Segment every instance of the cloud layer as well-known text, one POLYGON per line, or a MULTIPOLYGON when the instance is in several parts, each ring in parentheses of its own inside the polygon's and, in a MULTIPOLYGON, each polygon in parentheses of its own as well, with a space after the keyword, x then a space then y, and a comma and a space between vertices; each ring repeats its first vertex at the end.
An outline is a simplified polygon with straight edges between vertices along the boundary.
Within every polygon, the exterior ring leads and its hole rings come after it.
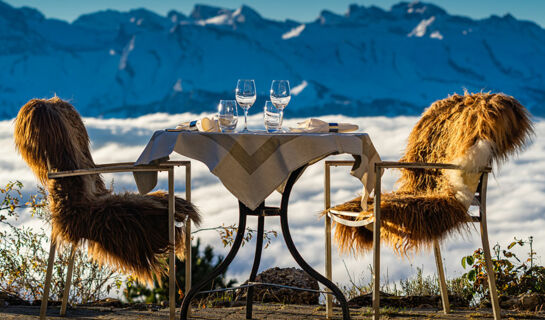
MULTIPOLYGON (((504 246, 514 238, 534 236, 534 247, 541 258, 545 253, 545 172, 545 121, 539 119, 536 123, 536 139, 521 155, 495 170, 489 181, 488 198, 488 213, 490 244, 499 243, 504 246)), ((176 115, 153 114, 131 119, 107 119, 85 118, 85 123, 91 136, 93 155, 98 163, 136 160, 154 131, 173 127, 182 120, 197 119, 199 115, 185 113, 176 115)), ((322 273, 324 266, 324 240, 323 219, 319 219, 318 214, 323 208, 323 161, 309 168, 294 187, 289 208, 289 220, 294 241, 306 261, 322 273)), ((203 215, 203 228, 238 223, 237 201, 208 170, 204 164, 192 161, 192 200, 200 209, 203 215)), ((326 121, 358 123, 361 131, 369 133, 383 160, 397 160, 400 156, 411 128, 417 122, 417 117, 363 117, 353 118, 335 115, 322 117, 326 121)), ((13 143, 13 120, 0 121, 0 145, 4 146, 0 157, 0 181, 2 185, 11 180, 21 180, 25 186, 25 194, 35 193, 37 182, 26 165, 15 151, 13 143)), ((395 281, 414 275, 416 267, 422 267, 427 274, 435 271, 432 253, 423 253, 407 259, 395 256, 389 248, 382 246, 382 268, 381 273, 384 280, 395 281)), ((333 280, 346 286, 349 282, 349 275, 357 281, 370 281, 371 254, 356 257, 339 255, 335 249, 333 255, 333 280)), ((460 275, 463 271, 460 265, 460 258, 481 246, 479 233, 475 231, 469 235, 446 240, 442 247, 448 278, 460 275)), ((349 175, 349 168, 332 169, 332 203, 338 203, 356 196, 362 186, 357 179, 349 175)), ((279 235, 264 252, 260 270, 275 266, 286 267, 296 265, 279 235)), ((243 247, 228 271, 228 277, 234 277, 243 282, 250 273, 254 250, 253 241, 243 247)), ((134 181, 131 174, 104 175, 107 182, 113 181, 115 191, 136 191, 134 181)), ((216 231, 204 231, 197 234, 203 244, 213 246, 216 253, 226 255, 229 248, 224 248, 216 231)), ((176 172, 177 194, 184 196, 184 170, 179 168, 176 172)), ((250 129, 262 129, 262 119, 260 115, 252 115, 249 120, 250 129)), ((276 230, 280 233, 279 219, 274 217, 266 220, 266 230, 276 230)), ((395 173, 386 173, 383 190, 391 190, 396 177, 395 173)), ((166 176, 160 175, 158 188, 167 189, 166 176)), ((37 222, 30 217, 24 217, 20 223, 34 226, 37 222)), ((274 193, 267 202, 272 205, 279 203, 280 196, 274 193)), ((250 217, 249 226, 255 229, 257 220, 250 217)), ((287 125, 293 125, 302 119, 289 119, 287 125)), ((519 251, 519 255, 526 256, 527 251, 519 251)), ((341 155, 335 159, 351 159, 341 155)), ((172 159, 182 158, 173 154, 172 159)))

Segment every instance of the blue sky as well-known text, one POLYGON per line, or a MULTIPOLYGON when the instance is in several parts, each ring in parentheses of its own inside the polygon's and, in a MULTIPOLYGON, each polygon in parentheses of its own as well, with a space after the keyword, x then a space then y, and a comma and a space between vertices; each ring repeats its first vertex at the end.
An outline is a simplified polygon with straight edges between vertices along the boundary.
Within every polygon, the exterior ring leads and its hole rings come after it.
MULTIPOLYGON (((170 10, 173 9, 186 13, 190 12, 196 2, 223 7, 236 8, 244 3, 254 8, 266 17, 281 20, 288 18, 304 22, 314 20, 322 9, 327 9, 339 13, 345 13, 350 3, 356 3, 366 5, 374 5, 384 8, 388 8, 401 0, 331 0, 327 1, 321 0, 248 0, 244 1, 236 0, 201 0, 197 1, 179 0, 95 0, 91 1, 75 0, 3 0, 16 7, 25 6, 37 8, 47 16, 64 20, 72 21, 82 14, 107 9, 126 10, 143 7, 164 15, 170 10)), ((442 7, 452 14, 468 16, 474 18, 484 18, 493 14, 500 15, 510 13, 519 19, 532 20, 545 27, 545 0, 431 0, 426 2, 434 3, 442 7)))

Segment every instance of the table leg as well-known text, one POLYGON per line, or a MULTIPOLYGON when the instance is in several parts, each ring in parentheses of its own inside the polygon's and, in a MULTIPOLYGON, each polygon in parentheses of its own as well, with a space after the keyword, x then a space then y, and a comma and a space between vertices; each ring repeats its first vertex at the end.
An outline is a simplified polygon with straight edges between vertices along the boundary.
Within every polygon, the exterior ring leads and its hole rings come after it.
MULTIPOLYGON (((263 242, 264 232, 264 221, 265 217, 261 214, 258 218, 258 225, 256 243, 256 248, 253 266, 251 272, 248 282, 254 282, 256 278, 259 266, 262 253, 263 242)), ((252 310, 253 304, 254 286, 248 287, 246 302, 246 319, 252 319, 252 310)))
MULTIPOLYGON (((258 231, 256 243, 256 251, 253 265, 249 281, 255 281, 260 262, 263 244, 264 228, 264 213, 259 211, 263 210, 264 204, 255 210, 251 210, 239 201, 239 221, 237 233, 232 247, 228 254, 221 264, 207 277, 189 291, 184 298, 182 303, 180 319, 186 320, 191 301, 196 294, 206 285, 219 275, 226 270, 236 255, 242 243, 246 227, 247 215, 258 215, 258 231)), ((287 209, 291 190, 298 177, 307 166, 304 166, 299 168, 291 173, 283 193, 281 207, 276 215, 280 216, 281 226, 285 242, 291 254, 301 268, 313 278, 325 285, 334 294, 341 306, 343 314, 343 320, 349 320, 350 316, 347 302, 344 296, 338 287, 332 282, 313 269, 302 257, 297 250, 290 235, 287 214, 287 209)), ((251 320, 253 301, 253 288, 249 286, 247 294, 247 301, 246 318, 251 320)))
POLYGON ((182 302, 180 320, 186 320, 187 318, 188 311, 192 298, 204 287, 219 275, 225 271, 236 255, 242 243, 246 227, 246 223, 247 217, 243 212, 241 207, 239 216, 239 220, 237 232, 233 245, 230 250, 226 257, 218 267, 203 280, 196 285, 192 287, 190 291, 187 293, 182 302))
POLYGON ((315 279, 330 289, 337 299, 341 306, 343 314, 343 320, 349 320, 350 317, 348 305, 345 297, 338 287, 332 282, 312 268, 302 257, 296 248, 290 234, 287 213, 289 198, 291 190, 296 180, 305 168, 307 166, 304 166, 291 173, 283 193, 282 197, 280 213, 280 218, 282 233, 286 244, 291 254, 302 269, 315 279))

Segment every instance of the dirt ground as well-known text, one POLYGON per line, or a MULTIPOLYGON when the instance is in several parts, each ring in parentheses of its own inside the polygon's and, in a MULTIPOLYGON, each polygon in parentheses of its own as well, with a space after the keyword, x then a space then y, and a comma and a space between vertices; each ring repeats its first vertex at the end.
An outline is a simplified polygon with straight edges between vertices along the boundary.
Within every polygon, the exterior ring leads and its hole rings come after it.
MULTIPOLYGON (((59 306, 48 307, 48 319, 106 319, 110 320, 125 319, 168 319, 168 308, 145 310, 140 310, 129 308, 99 307, 82 307, 68 308, 67 317, 59 317, 59 306)), ((282 320, 287 319, 325 319, 325 308, 321 306, 309 306, 278 304, 256 304, 254 306, 254 319, 282 320)), ((450 315, 445 315, 437 309, 413 309, 409 310, 397 309, 383 309, 383 319, 492 319, 492 314, 490 310, 454 310, 450 315)), ((245 319, 245 307, 193 309, 193 319, 245 319)), ((39 306, 9 306, 0 308, 0 319, 38 319, 39 306)), ((525 313, 502 311, 502 319, 545 319, 545 312, 523 312, 525 313)), ((355 320, 370 319, 370 308, 351 308, 351 318, 355 320)), ((341 319, 341 310, 335 307, 333 319, 341 319)))

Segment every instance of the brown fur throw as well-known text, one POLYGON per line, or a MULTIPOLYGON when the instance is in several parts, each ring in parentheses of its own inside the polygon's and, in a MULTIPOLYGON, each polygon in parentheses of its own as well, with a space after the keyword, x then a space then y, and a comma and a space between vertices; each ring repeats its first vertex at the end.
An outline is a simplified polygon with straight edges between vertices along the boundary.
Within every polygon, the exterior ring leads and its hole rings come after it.
MULTIPOLYGON (((168 236, 168 197, 163 191, 142 195, 129 193, 114 194, 106 188, 100 175, 88 175, 55 179, 47 179, 48 163, 52 171, 63 171, 96 167, 90 152, 88 135, 80 116, 71 104, 56 97, 48 100, 40 99, 31 100, 21 108, 15 121, 15 130, 14 134, 16 147, 37 177, 49 191, 49 203, 52 220, 52 238, 77 245, 86 243, 90 254, 98 263, 106 263, 116 269, 131 273, 143 281, 150 281, 154 275, 164 272, 164 259, 160 259, 170 248, 168 236)), ((181 198, 176 198, 176 207, 175 220, 183 222, 187 218, 197 225, 201 218, 192 204, 181 198)), ((183 259, 184 237, 184 228, 176 227, 176 254, 183 259)))
MULTIPOLYGON (((406 151, 400 162, 451 163, 461 165, 465 170, 445 170, 403 169, 397 183, 399 187, 397 191, 381 195, 381 238, 397 252, 405 254, 410 250, 416 251, 421 248, 429 248, 434 239, 440 240, 450 234, 467 230, 470 219, 467 210, 474 196, 481 175, 479 171, 495 162, 502 162, 525 146, 533 134, 533 128, 528 111, 514 98, 503 94, 493 94, 485 93, 469 94, 456 95, 434 102, 424 113, 410 134, 406 151)), ((372 248, 372 230, 365 227, 350 227, 336 223, 335 237, 341 251, 363 252, 372 248)), ((360 203, 361 197, 332 208, 341 211, 360 211, 360 218, 373 212, 372 199, 369 200, 368 210, 362 211, 360 203)))

